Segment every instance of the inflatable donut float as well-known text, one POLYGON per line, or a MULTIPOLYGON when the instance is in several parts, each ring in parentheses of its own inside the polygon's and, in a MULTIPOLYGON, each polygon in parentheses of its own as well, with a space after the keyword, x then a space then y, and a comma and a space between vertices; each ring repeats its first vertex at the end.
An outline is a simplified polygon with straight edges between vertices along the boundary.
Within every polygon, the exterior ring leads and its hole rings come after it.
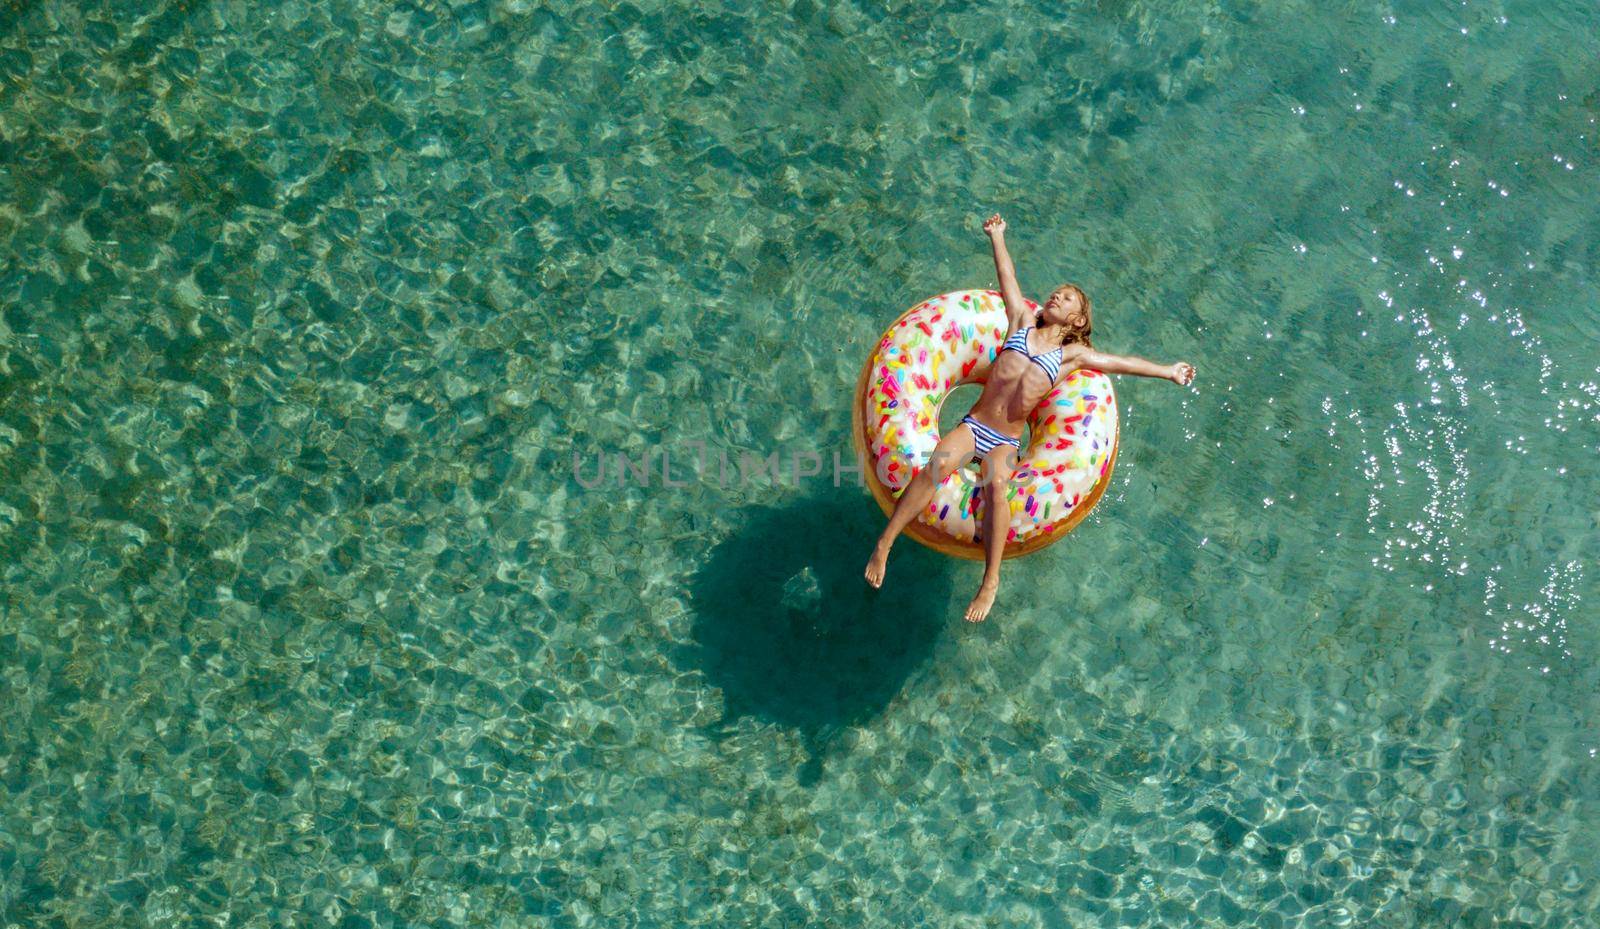
MULTIPOLYGON (((853 413, 854 444, 869 488, 885 514, 891 513, 900 491, 926 466, 938 442, 940 405, 953 387, 984 382, 1007 331, 1007 316, 1001 295, 997 291, 975 290, 939 294, 909 309, 886 330, 867 359, 858 380, 853 413)), ((1003 558, 1029 554, 1060 539, 1085 518, 1109 484, 1118 446, 1118 411, 1110 378, 1098 371, 1080 369, 1060 378, 1028 418, 1029 442, 1021 451, 1007 493, 1011 514, 1003 558)), ((967 463, 953 471, 937 489, 928 508, 907 526, 907 532, 923 544, 950 555, 979 561, 984 557, 981 530, 988 501, 977 464, 967 463)))

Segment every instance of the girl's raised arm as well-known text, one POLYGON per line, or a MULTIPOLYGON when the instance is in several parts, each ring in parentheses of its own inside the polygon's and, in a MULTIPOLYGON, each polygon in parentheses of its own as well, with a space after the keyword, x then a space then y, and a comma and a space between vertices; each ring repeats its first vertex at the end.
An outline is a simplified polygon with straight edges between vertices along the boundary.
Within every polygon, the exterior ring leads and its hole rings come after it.
POLYGON ((1005 222, 997 212, 987 219, 982 227, 990 237, 1000 290, 1007 311, 1008 323, 1007 336, 1018 329, 1026 318, 1027 306, 1017 281, 1014 268, 1004 241, 1005 222))

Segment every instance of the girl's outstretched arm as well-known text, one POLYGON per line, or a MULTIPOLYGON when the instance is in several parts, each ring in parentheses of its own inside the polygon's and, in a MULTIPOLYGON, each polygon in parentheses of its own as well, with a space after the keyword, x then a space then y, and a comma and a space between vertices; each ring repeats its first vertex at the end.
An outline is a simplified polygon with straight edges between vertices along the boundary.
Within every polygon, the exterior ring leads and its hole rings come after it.
POLYGON ((1084 348, 1074 359, 1074 367, 1095 369, 1107 374, 1126 374, 1167 379, 1181 385, 1192 383, 1195 373, 1195 367, 1186 361, 1167 365, 1158 364, 1135 356, 1120 356, 1084 348))
POLYGON ((1026 318, 1026 303, 1016 279, 1015 270, 1004 241, 1005 222, 997 212, 985 221, 983 228, 990 237, 999 284, 999 288, 1007 310, 1008 324, 1007 336, 1018 329, 1026 318))

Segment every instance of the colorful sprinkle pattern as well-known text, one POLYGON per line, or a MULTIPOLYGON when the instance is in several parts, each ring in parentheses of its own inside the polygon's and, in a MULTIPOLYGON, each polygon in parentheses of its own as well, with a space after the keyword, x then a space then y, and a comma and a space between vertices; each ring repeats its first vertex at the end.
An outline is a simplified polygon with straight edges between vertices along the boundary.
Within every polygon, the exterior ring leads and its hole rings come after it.
MULTIPOLYGON (((941 401, 955 385, 983 382, 1005 336, 1006 318, 1002 297, 995 291, 959 291, 936 296, 908 310, 883 335, 872 358, 863 402, 865 437, 871 465, 885 487, 896 495, 928 462, 939 439, 938 414, 941 401)), ((1119 423, 1111 380, 1101 372, 1080 370, 1061 378, 1029 417, 1031 443, 1023 449, 1007 493, 1012 513, 1007 543, 1019 543, 1035 535, 1055 531, 1091 493, 1096 484, 1108 480, 1119 423)), ((987 494, 975 484, 980 474, 975 464, 957 469, 942 483, 920 521, 959 541, 979 542, 987 494)))

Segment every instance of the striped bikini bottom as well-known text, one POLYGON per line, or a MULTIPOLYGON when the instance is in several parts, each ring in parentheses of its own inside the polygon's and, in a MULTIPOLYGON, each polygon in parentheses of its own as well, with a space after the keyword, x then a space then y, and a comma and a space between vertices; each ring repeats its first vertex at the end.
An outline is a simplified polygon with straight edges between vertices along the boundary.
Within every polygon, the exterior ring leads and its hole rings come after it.
POLYGON ((990 451, 1003 444, 1020 450, 1020 437, 1007 436, 977 420, 972 415, 966 415, 961 422, 969 426, 975 438, 974 459, 980 460, 988 455, 990 451))

